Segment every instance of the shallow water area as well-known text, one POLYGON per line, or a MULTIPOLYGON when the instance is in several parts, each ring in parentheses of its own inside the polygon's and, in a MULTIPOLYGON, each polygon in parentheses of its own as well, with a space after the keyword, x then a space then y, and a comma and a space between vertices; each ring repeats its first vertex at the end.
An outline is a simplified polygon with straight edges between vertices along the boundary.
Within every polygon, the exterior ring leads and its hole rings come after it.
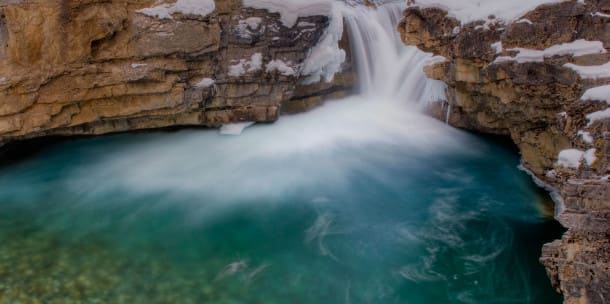
POLYGON ((330 103, 309 113, 282 118, 277 124, 252 126, 240 136, 224 136, 215 131, 191 131, 111 136, 60 143, 36 156, 0 170, 0 303, 40 301, 51 303, 556 303, 560 302, 537 260, 543 243, 559 236, 559 227, 540 212, 540 202, 546 199, 525 174, 517 169, 518 157, 510 148, 450 128, 394 102, 370 103, 368 98, 355 98, 330 103))

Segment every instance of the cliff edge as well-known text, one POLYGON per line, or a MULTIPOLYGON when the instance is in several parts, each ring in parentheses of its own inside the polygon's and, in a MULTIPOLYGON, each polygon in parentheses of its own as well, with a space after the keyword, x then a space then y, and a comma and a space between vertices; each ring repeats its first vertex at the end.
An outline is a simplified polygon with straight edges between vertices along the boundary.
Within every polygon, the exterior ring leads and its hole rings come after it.
MULTIPOLYGON (((275 12, 242 4, 242 0, 171 0, 165 1, 143 0, 1 0, 0 5, 0 144, 15 140, 52 135, 85 135, 177 126, 215 126, 237 122, 270 122, 276 120, 281 112, 294 112, 307 109, 322 101, 325 97, 345 94, 350 89, 353 76, 347 59, 335 75, 319 75, 324 66, 307 58, 324 38, 332 18, 312 12, 287 17, 275 12)), ((338 42, 345 46, 346 38, 338 42)))

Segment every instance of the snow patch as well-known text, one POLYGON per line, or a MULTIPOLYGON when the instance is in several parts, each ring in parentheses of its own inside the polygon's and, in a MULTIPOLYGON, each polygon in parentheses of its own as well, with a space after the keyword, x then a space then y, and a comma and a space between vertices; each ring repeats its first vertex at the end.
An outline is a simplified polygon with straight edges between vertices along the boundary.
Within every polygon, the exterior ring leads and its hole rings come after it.
POLYGON ((588 126, 592 125, 595 122, 600 120, 609 119, 610 117, 610 108, 608 108, 608 109, 591 113, 591 114, 586 115, 586 117, 589 121, 588 126))
POLYGON ((307 76, 303 81, 304 84, 310 84, 319 82, 323 80, 327 82, 331 82, 335 74, 341 71, 346 58, 346 52, 338 46, 343 34, 343 16, 338 8, 334 6, 330 19, 330 23, 323 36, 315 47, 311 49, 304 63, 301 73, 302 76, 307 76))
POLYGON ((434 57, 430 57, 425 60, 424 66, 429 66, 437 64, 441 64, 449 61, 448 60, 446 57, 442 56, 432 56, 434 57))
POLYGON ((494 26, 498 24, 499 22, 500 21, 494 18, 488 18, 485 22, 484 24, 475 26, 475 30, 489 30, 493 24, 493 26, 494 26))
POLYGON ((595 12, 597 13, 593 13, 590 15, 604 18, 610 18, 610 14, 600 13, 602 12, 595 12))
POLYGON ((512 22, 517 20, 528 12, 534 9, 538 6, 542 4, 563 2, 568 0, 513 0, 501 1, 479 0, 418 0, 408 6, 425 8, 432 7, 436 7, 446 10, 450 16, 455 18, 464 24, 479 20, 487 20, 489 16, 493 15, 498 19, 504 22, 512 22))
POLYGON ((596 153, 596 149, 589 149, 584 153, 583 157, 588 166, 592 166, 595 162, 597 158, 595 154, 596 153))
POLYGON ((606 86, 601 86, 592 88, 587 90, 583 95, 580 99, 584 101, 590 100, 606 102, 606 103, 610 104, 610 85, 604 85, 606 86))
POLYGON ((297 27, 315 27, 316 25, 315 23, 304 21, 300 21, 297 25, 297 27))
POLYGON ((200 88, 207 88, 212 86, 215 84, 215 80, 210 78, 204 78, 196 84, 195 83, 195 87, 200 88))
POLYGON ((575 149, 566 149, 568 150, 563 150, 559 153, 558 158, 557 165, 568 168, 574 168, 576 169, 580 167, 580 164, 584 156, 585 152, 575 149))
POLYGON ((515 22, 517 23, 526 23, 530 25, 534 24, 533 23, 531 20, 524 18, 525 19, 521 19, 517 21, 515 22))
POLYGON ((257 31, 261 28, 262 18, 258 17, 251 17, 241 20, 240 19, 238 23, 236 26, 236 34, 241 37, 244 38, 251 38, 252 36, 252 31, 257 31))
POLYGON ((578 131, 577 135, 581 137, 584 142, 589 144, 593 143, 593 138, 589 132, 585 131, 578 131))
POLYGON ((141 9, 136 11, 137 12, 151 17, 155 17, 161 19, 173 19, 171 15, 177 13, 188 15, 199 15, 205 17, 212 13, 215 9, 215 4, 214 0, 178 0, 172 4, 163 4, 153 7, 141 9))
POLYGON ((537 50, 521 48, 512 48, 507 51, 515 51, 519 53, 513 57, 509 56, 500 56, 495 59, 494 63, 498 63, 511 61, 515 61, 519 63, 532 62, 544 62, 544 58, 556 56, 571 55, 575 57, 592 54, 601 54, 607 52, 601 41, 588 41, 583 39, 579 39, 572 42, 554 45, 544 50, 537 50))
POLYGON ((501 41, 499 41, 492 44, 491 45, 492 49, 494 50, 496 54, 499 54, 503 52, 504 50, 503 45, 501 41))
POLYGON ((241 122, 239 123, 235 123, 227 124, 223 125, 220 129, 220 134, 225 135, 241 135, 245 129, 255 124, 255 122, 241 122))
MULTIPOLYGON (((323 80, 329 82, 333 80, 335 74, 341 70, 346 58, 346 52, 339 47, 339 42, 343 34, 343 18, 341 9, 345 7, 344 3, 332 0, 243 0, 243 6, 260 9, 264 9, 270 12, 279 13, 283 25, 291 28, 295 26, 301 17, 320 15, 329 17, 329 25, 317 45, 312 48, 302 66, 300 74, 305 77, 302 83, 309 84, 319 82, 323 80)), ((311 23, 303 21, 298 23, 299 27, 305 26, 306 27, 315 25, 311 23)))
POLYGON ((243 20, 240 20, 240 24, 241 23, 248 25, 246 26, 253 30, 257 30, 262 22, 262 18, 258 17, 250 17, 243 20))
POLYGON ((602 65, 590 66, 581 66, 570 63, 565 64, 564 67, 568 68, 573 70, 580 75, 580 78, 587 79, 610 78, 610 61, 602 65))
POLYGON ((130 66, 135 69, 136 68, 147 66, 149 64, 137 63, 132 63, 130 66))
POLYGON ((276 71, 285 76, 294 76, 296 75, 296 71, 290 66, 292 63, 291 61, 285 62, 283 60, 277 59, 269 62, 266 66, 266 72, 271 72, 276 71))
POLYGON ((230 66, 229 67, 228 75, 232 77, 238 77, 243 75, 249 72, 253 72, 262 69, 262 53, 256 53, 251 56, 250 60, 240 59, 238 63, 230 66))
POLYGON ((568 149, 560 152, 558 158, 557 164, 564 167, 571 168, 579 168, 582 161, 584 160, 587 165, 590 166, 594 164, 597 158, 595 154, 597 149, 590 149, 586 151, 583 151, 575 149, 568 149))

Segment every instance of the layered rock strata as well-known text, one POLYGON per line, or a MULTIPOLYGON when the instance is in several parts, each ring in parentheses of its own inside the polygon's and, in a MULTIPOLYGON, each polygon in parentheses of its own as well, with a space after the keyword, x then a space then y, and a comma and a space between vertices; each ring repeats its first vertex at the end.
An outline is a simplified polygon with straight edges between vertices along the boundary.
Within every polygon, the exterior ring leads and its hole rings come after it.
POLYGON ((334 82, 304 85, 300 72, 308 54, 324 34, 329 22, 328 16, 300 17, 294 25, 283 24, 280 14, 242 6, 241 0, 217 0, 211 12, 204 14, 196 10, 192 12, 178 9, 176 1, 132 0, 107 1, 103 0, 2 0, 0 4, 0 142, 51 135, 84 135, 176 126, 212 126, 241 121, 270 122, 276 120, 282 111, 293 112, 310 108, 329 96, 345 94, 350 88, 352 80, 348 59, 343 73, 336 75, 334 82))
POLYGON ((441 56, 425 69, 428 76, 446 82, 448 100, 436 103, 429 107, 432 114, 454 126, 487 133, 510 135, 520 149, 524 167, 554 192, 557 204, 556 217, 568 230, 561 239, 544 246, 541 259, 555 288, 564 295, 566 303, 607 303, 610 299, 610 157, 610 91, 605 91, 610 80, 610 0, 588 0, 584 1, 568 1, 540 6, 515 22, 503 22, 490 16, 488 20, 462 24, 442 9, 432 7, 422 8, 411 2, 399 27, 404 42, 441 56))

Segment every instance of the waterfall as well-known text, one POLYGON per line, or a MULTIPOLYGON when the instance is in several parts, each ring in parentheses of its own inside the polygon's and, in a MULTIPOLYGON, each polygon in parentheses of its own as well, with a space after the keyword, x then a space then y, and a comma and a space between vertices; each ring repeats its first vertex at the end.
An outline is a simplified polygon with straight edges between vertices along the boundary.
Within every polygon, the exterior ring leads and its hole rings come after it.
MULTIPOLYGON (((338 42, 345 27, 350 39, 353 65, 357 71, 359 82, 359 93, 341 100, 333 101, 306 113, 283 116, 274 124, 251 126, 240 137, 222 136, 215 132, 184 131, 172 136, 159 136, 148 142, 121 147, 121 151, 102 156, 85 170, 73 172, 73 185, 80 191, 98 191, 104 187, 145 193, 151 189, 167 190, 177 195, 203 195, 213 201, 236 201, 245 199, 279 197, 298 190, 309 191, 328 188, 337 189, 345 186, 354 169, 372 173, 377 170, 361 159, 396 158, 397 162, 409 157, 432 156, 441 153, 461 151, 469 137, 421 113, 421 105, 444 97, 444 83, 425 78, 422 68, 431 56, 413 47, 404 46, 397 31, 404 5, 393 2, 374 8, 337 1, 333 1, 333 19, 323 43, 338 42), (385 151, 379 155, 373 148, 401 146, 404 151, 398 155, 385 151), (105 180, 104 184, 87 182, 105 180)), ((335 51, 334 46, 322 45, 319 54, 335 51)), ((223 133, 239 133, 225 127, 223 133)), ((318 79, 327 77, 323 70, 318 79)))
POLYGON ((405 8, 404 1, 386 3, 375 8, 360 5, 354 6, 340 5, 339 9, 346 23, 346 30, 348 31, 351 48, 358 77, 360 93, 364 95, 375 96, 382 96, 386 99, 424 104, 433 101, 445 99, 445 84, 425 77, 423 69, 431 55, 423 52, 414 47, 405 46, 402 42, 397 28, 405 8))

